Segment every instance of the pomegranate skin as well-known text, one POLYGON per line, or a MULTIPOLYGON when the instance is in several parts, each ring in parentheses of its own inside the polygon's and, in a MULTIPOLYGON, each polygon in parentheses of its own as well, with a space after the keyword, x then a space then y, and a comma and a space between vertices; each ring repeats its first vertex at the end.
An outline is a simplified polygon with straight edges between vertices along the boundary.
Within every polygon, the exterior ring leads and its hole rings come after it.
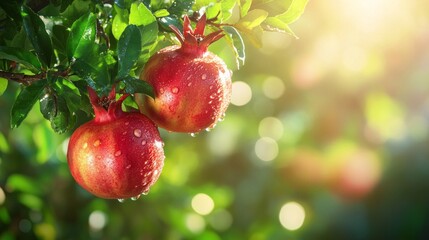
POLYGON ((201 53, 191 52, 187 52, 179 46, 171 46, 165 48, 153 55, 146 65, 144 70, 141 74, 139 78, 147 81, 154 87, 155 93, 155 99, 146 96, 136 95, 136 101, 139 105, 141 111, 154 121, 159 126, 170 131, 179 132, 195 133, 207 128, 213 128, 219 119, 222 119, 229 104, 231 96, 231 73, 221 58, 208 51, 201 53))
POLYGON ((145 116, 137 112, 122 113, 113 120, 104 121, 97 121, 97 118, 80 126, 72 135, 69 142, 67 155, 68 163, 71 173, 77 183, 89 192, 101 198, 114 199, 122 199, 135 197, 148 192, 150 187, 156 182, 162 170, 164 159, 163 143, 161 139, 157 128, 152 121, 145 116))

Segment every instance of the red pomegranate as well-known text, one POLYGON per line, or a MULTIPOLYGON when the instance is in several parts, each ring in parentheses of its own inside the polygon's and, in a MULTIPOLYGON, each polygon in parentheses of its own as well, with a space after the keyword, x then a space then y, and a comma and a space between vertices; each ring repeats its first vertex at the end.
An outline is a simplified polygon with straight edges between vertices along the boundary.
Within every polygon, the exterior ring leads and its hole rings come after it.
POLYGON ((231 96, 231 72, 222 59, 208 50, 209 45, 223 36, 222 31, 217 31, 204 36, 204 31, 207 17, 203 15, 197 24, 195 30, 191 29, 190 19, 185 15, 183 36, 175 26, 171 27, 181 44, 167 47, 154 54, 147 62, 144 69, 140 75, 140 79, 147 81, 154 87, 155 99, 136 93, 136 100, 141 110, 159 126, 170 131, 179 132, 195 133, 205 129, 212 129, 220 119, 222 119, 229 104, 231 96))
POLYGON ((156 126, 149 118, 138 112, 122 112, 121 103, 128 96, 124 95, 116 102, 114 87, 108 97, 99 98, 93 90, 89 88, 89 95, 95 114, 95 118, 76 129, 70 138, 67 155, 68 164, 73 178, 85 189, 98 197, 112 199, 138 198, 142 194, 148 193, 149 189, 157 180, 163 167, 164 155, 163 144, 156 126))

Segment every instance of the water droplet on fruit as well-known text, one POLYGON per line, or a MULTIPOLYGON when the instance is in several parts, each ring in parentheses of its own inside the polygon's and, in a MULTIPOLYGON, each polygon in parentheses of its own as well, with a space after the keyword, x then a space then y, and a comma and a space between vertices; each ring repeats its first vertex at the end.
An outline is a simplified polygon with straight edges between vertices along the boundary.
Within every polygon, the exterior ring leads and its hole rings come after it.
POLYGON ((163 88, 159 88, 161 89, 159 90, 162 95, 164 93, 164 89, 163 88))
POLYGON ((126 122, 125 123, 126 126, 130 124, 129 123, 128 121, 126 122))
POLYGON ((142 191, 142 195, 148 195, 149 191, 149 189, 143 192, 142 191))
POLYGON ((169 109, 170 111, 174 111, 174 107, 172 106, 170 106, 169 109))
POLYGON ((199 133, 190 133, 191 138, 192 137, 197 137, 195 136, 199 133))
POLYGON ((131 168, 131 164, 130 164, 126 166, 126 169, 130 169, 131 168))
POLYGON ((121 203, 123 203, 125 200, 126 199, 116 199, 121 203))
POLYGON ((211 99, 215 99, 216 98, 216 94, 212 94, 208 97, 211 99))
POLYGON ((179 89, 176 87, 172 89, 172 93, 176 94, 177 93, 179 92, 179 89))
POLYGON ((189 88, 192 84, 192 82, 189 82, 187 85, 189 88))
POLYGON ((100 140, 96 140, 93 145, 96 147, 100 145, 101 143, 101 141, 100 140))
POLYGON ((158 170, 154 170, 153 176, 154 174, 155 176, 158 175, 159 171, 158 170))
POLYGON ((224 113, 222 113, 219 119, 217 120, 221 122, 224 121, 226 114, 224 113))
POLYGON ((204 130, 207 132, 209 132, 213 129, 209 127, 204 130))
POLYGON ((83 149, 86 149, 88 145, 86 141, 83 146, 83 149))
POLYGON ((142 136, 142 131, 139 129, 135 129, 133 133, 134 133, 134 136, 138 137, 138 138, 142 136))
POLYGON ((208 102, 208 104, 212 104, 214 102, 212 100, 208 102))
POLYGON ((146 145, 147 141, 145 140, 144 139, 141 143, 141 145, 144 145, 142 146, 146 145))
POLYGON ((101 159, 102 158, 99 154, 97 157, 97 159, 101 159))
POLYGON ((139 199, 141 195, 140 194, 134 197, 131 197, 131 200, 134 201, 138 200, 139 199))
POLYGON ((200 77, 204 80, 208 77, 206 76, 208 75, 204 74, 200 77))
POLYGON ((121 151, 116 151, 114 155, 115 156, 117 157, 121 155, 122 154, 121 151))
POLYGON ((124 135, 128 134, 127 133, 127 131, 125 131, 121 134, 124 135))
POLYGON ((213 85, 211 85, 210 84, 209 89, 213 89, 213 85))

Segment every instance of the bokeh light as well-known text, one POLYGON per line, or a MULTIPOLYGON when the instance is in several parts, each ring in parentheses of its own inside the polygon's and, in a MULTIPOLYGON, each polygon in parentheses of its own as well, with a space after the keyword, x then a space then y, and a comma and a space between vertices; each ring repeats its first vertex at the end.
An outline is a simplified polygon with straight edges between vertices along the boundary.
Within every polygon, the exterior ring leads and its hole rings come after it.
POLYGON ((267 137, 271 138, 275 140, 279 140, 282 137, 284 129, 282 122, 278 118, 272 117, 266 117, 260 121, 258 130, 261 137, 267 137))
POLYGON ((89 220, 88 220, 90 228, 96 231, 98 231, 104 228, 107 222, 107 218, 105 213, 97 210, 98 211, 93 211, 89 216, 89 220))
POLYGON ((236 81, 232 83, 232 89, 231 104, 238 106, 243 106, 245 105, 251 100, 252 96, 252 91, 250 87, 246 82, 240 81, 236 81))
POLYGON ((191 203, 193 210, 197 213, 201 215, 206 215, 210 214, 213 210, 215 205, 213 200, 209 195, 202 193, 197 193, 192 199, 191 203))
POLYGON ((264 94, 267 98, 273 99, 277 99, 281 97, 284 94, 285 90, 285 85, 283 81, 279 78, 274 76, 268 76, 263 82, 262 86, 262 90, 264 94))
POLYGON ((187 227, 191 232, 198 233, 202 232, 205 228, 206 227, 206 223, 203 217, 197 214, 193 213, 190 213, 186 215, 185 219, 185 223, 187 227))
POLYGON ((267 137, 262 137, 256 141, 255 147, 255 151, 256 155, 260 160, 265 161, 271 161, 277 157, 278 156, 279 148, 277 143, 274 139, 267 137))
POLYGON ((296 202, 288 202, 283 205, 280 210, 279 215, 279 219, 282 226, 287 229, 292 231, 301 228, 304 222, 306 214, 304 209, 302 205, 296 202))
POLYGON ((6 196, 4 191, 0 186, 0 205, 3 205, 4 201, 5 203, 6 197, 6 196))

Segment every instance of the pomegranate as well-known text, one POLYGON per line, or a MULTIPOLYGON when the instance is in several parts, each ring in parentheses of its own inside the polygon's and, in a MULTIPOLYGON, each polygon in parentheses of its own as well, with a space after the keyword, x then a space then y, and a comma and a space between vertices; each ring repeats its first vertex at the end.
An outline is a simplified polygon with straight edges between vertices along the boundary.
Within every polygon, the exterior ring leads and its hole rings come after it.
POLYGON ((175 26, 170 26, 181 43, 181 46, 176 45, 163 48, 149 59, 140 75, 140 79, 147 81, 154 87, 155 99, 139 94, 135 97, 140 109, 159 126, 170 131, 179 132, 195 133, 205 129, 212 129, 220 119, 222 119, 229 104, 231 95, 231 72, 222 59, 208 50, 209 45, 223 36, 222 31, 217 31, 204 36, 204 31, 207 17, 203 15, 197 24, 195 30, 192 29, 189 18, 185 15, 183 35, 175 26))
POLYGON ((121 105, 127 95, 123 95, 119 100, 115 101, 115 91, 114 87, 108 97, 99 98, 93 89, 88 88, 91 103, 95 113, 95 118, 76 129, 70 138, 67 155, 68 164, 72 175, 78 184, 91 193, 101 198, 114 199, 136 198, 148 192, 150 187, 157 181, 163 167, 164 155, 163 142, 154 123, 144 115, 138 112, 122 112, 121 105))

